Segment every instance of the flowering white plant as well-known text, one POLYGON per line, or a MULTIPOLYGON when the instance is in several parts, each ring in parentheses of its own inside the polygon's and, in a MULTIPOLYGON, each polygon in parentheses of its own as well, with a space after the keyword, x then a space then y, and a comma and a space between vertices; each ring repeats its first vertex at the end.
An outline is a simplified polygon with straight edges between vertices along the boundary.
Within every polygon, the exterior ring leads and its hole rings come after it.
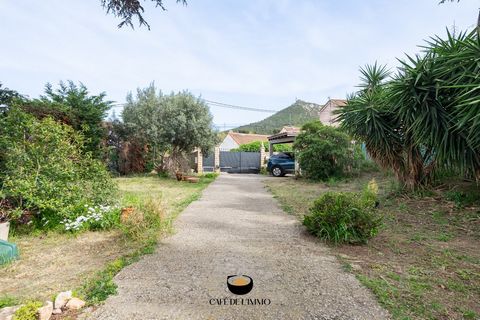
POLYGON ((118 207, 105 205, 91 206, 85 205, 86 210, 86 214, 77 217, 73 219, 66 218, 62 221, 60 223, 64 225, 65 230, 70 231, 76 231, 80 230, 85 223, 90 222, 100 222, 104 217, 108 213, 117 208, 118 207))

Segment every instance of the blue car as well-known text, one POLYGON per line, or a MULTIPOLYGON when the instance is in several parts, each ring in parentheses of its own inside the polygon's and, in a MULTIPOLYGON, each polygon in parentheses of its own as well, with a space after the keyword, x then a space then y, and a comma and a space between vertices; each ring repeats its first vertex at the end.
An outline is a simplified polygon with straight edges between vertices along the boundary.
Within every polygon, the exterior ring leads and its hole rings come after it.
POLYGON ((295 173, 295 162, 294 158, 293 153, 285 152, 273 155, 269 158, 267 165, 267 169, 273 176, 277 177, 281 177, 288 173, 295 173))

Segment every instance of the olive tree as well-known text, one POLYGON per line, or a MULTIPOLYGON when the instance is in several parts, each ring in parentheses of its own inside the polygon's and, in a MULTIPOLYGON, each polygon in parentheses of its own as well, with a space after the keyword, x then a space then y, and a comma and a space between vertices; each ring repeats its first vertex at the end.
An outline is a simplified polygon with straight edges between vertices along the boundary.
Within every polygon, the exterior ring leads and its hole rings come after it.
POLYGON ((132 136, 147 145, 152 160, 157 170, 174 172, 182 168, 187 154, 193 152, 195 148, 200 148, 204 152, 209 152, 217 141, 216 133, 212 128, 212 116, 206 103, 201 99, 194 96, 188 91, 164 95, 161 91, 157 93, 155 88, 153 84, 144 89, 138 89, 136 97, 131 94, 127 95, 127 102, 122 117, 125 126, 131 129, 132 136))

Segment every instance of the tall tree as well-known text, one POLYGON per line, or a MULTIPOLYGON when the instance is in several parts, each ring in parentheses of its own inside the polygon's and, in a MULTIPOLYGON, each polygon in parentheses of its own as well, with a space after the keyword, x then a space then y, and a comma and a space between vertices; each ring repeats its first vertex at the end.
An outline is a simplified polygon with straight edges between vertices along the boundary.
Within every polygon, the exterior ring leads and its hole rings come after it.
POLYGON ((217 137, 212 127, 212 118, 208 106, 202 99, 195 97, 187 91, 165 95, 161 92, 157 93, 153 82, 148 88, 138 89, 135 99, 131 93, 127 97, 127 104, 122 114, 124 125, 130 128, 134 137, 148 145, 155 167, 159 170, 175 171, 182 167, 181 162, 185 160, 185 156, 196 148, 200 148, 205 152, 209 152, 217 141, 217 137))
MULTIPOLYGON (((76 130, 82 132, 85 137, 85 150, 93 153, 97 158, 103 156, 102 147, 102 142, 105 138, 107 133, 103 124, 109 110, 112 102, 105 100, 107 94, 103 92, 97 95, 91 95, 85 85, 81 83, 77 85, 73 81, 61 82, 56 90, 51 84, 47 84, 45 88, 45 94, 39 99, 26 104, 24 109, 31 113, 43 112, 47 115, 52 115, 55 119, 69 124, 76 130), (58 115, 63 118, 58 119, 58 115)), ((43 118, 40 114, 39 118, 43 118)))
POLYGON ((0 81, 0 105, 7 105, 11 103, 14 99, 22 98, 22 96, 16 91, 3 86, 3 85, 0 81))
POLYGON ((361 90, 349 98, 347 106, 339 111, 343 127, 357 139, 365 141, 367 149, 374 160, 384 167, 392 169, 406 188, 412 189, 427 182, 437 167, 459 170, 466 174, 480 178, 480 100, 478 94, 480 87, 479 69, 480 63, 480 37, 474 32, 455 35, 448 33, 446 40, 436 36, 429 40, 422 54, 414 57, 407 57, 394 77, 387 79, 388 75, 383 68, 375 66, 362 70, 364 82, 361 90))

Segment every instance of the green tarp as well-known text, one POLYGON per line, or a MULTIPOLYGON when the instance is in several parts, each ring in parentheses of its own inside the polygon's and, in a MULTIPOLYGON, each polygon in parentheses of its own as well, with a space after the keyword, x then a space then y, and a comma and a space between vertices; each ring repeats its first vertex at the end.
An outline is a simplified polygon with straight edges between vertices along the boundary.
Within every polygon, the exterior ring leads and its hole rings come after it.
POLYGON ((18 258, 19 254, 17 246, 14 244, 6 241, 0 240, 0 265, 4 264, 8 262, 17 258, 18 258))

